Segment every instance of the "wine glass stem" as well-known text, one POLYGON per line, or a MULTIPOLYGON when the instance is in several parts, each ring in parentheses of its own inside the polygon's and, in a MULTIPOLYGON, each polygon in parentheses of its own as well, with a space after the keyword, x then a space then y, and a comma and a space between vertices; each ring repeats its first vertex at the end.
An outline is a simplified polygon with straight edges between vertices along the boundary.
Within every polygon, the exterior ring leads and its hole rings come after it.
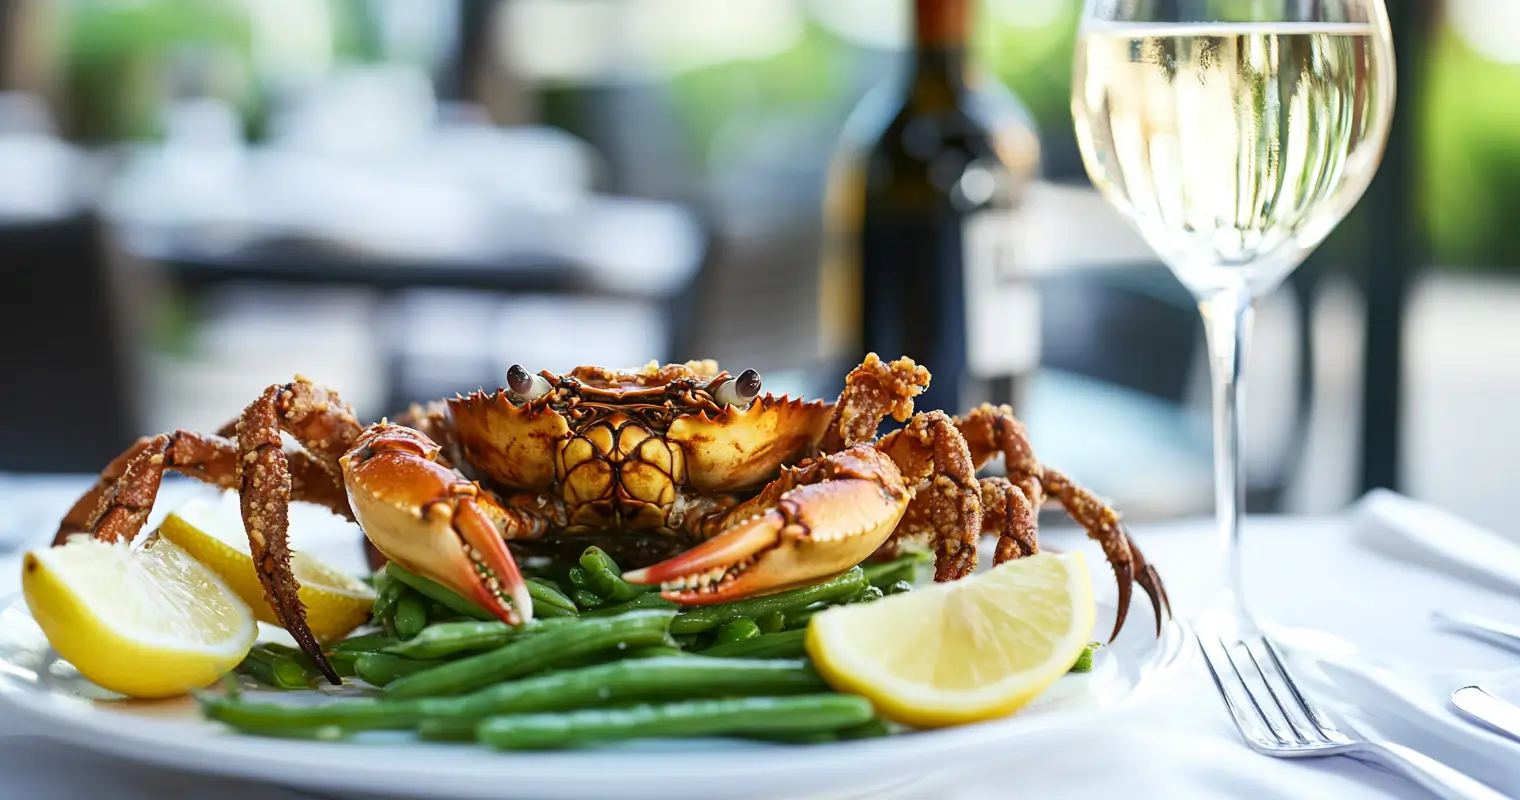
POLYGON ((1203 319, 1210 358, 1213 392, 1214 454, 1216 519, 1222 542, 1227 581, 1222 599, 1226 607, 1243 621, 1250 619, 1244 600, 1239 547, 1241 520, 1244 502, 1244 466, 1241 456, 1242 427, 1241 422, 1243 368, 1253 317, 1253 297, 1248 287, 1236 286, 1198 293, 1198 301, 1203 319))

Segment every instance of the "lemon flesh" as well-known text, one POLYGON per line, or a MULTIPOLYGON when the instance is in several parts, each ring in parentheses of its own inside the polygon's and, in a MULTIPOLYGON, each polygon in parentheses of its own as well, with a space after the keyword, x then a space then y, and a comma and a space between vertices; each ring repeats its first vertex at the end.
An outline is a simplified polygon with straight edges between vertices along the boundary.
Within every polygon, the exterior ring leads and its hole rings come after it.
POLYGON ((819 613, 810 620, 805 646, 820 673, 834 689, 867 696, 884 716, 915 727, 939 727, 1003 717, 1021 708, 1065 675, 1090 641, 1095 615, 1090 576, 1080 552, 1061 554, 1044 553, 1005 563, 978 575, 880 599, 874 603, 840 606, 819 613))
POLYGON ((62 546, 33 550, 23 557, 22 589, 30 611, 55 651, 97 685, 135 698, 173 697, 210 684, 231 670, 247 655, 258 634, 250 608, 215 574, 171 542, 153 538, 135 550, 125 543, 109 544, 79 536, 62 546))
MULTIPOLYGON (((273 625, 280 624, 266 597, 255 568, 235 493, 229 492, 217 500, 194 499, 168 514, 159 530, 160 535, 178 545, 220 576, 253 611, 258 620, 273 625)), ((294 552, 290 560, 292 571, 300 585, 298 596, 305 607, 308 626, 319 641, 330 641, 346 635, 368 619, 375 597, 371 587, 351 575, 300 552, 294 552)))

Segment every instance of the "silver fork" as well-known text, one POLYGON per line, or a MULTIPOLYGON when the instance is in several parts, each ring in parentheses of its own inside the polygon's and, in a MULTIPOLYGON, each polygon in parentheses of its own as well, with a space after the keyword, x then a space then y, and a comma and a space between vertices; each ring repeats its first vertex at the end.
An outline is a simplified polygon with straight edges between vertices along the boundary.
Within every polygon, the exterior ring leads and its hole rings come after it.
POLYGON ((1504 795, 1446 765, 1395 743, 1356 739, 1342 732, 1304 695, 1286 667, 1277 647, 1264 635, 1255 631, 1229 639, 1198 633, 1198 641, 1211 674, 1227 708, 1246 743, 1256 752, 1280 758, 1315 757, 1345 755, 1369 761, 1402 775, 1445 800, 1503 800, 1504 795))

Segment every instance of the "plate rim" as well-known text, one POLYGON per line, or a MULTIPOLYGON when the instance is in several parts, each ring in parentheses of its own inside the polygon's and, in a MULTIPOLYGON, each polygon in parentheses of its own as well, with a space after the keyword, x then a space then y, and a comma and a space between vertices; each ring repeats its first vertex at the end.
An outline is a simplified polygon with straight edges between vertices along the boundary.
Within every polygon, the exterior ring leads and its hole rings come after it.
MULTIPOLYGON (((544 752, 492 752, 484 759, 480 746, 430 742, 327 742, 252 736, 219 725, 202 736, 185 736, 192 722, 136 716, 123 725, 120 712, 100 710, 93 701, 31 690, 7 670, 9 663, 0 659, 0 704, 28 722, 22 732, 67 742, 81 748, 195 774, 236 777, 289 786, 396 794, 415 790, 418 780, 429 780, 429 790, 451 798, 499 796, 501 779, 506 776, 537 796, 556 782, 565 797, 584 797, 586 792, 607 787, 626 797, 636 781, 668 797, 673 782, 685 783, 705 794, 709 780, 740 781, 777 775, 776 759, 756 756, 770 752, 787 754, 785 769, 791 783, 833 774, 857 780, 865 763, 893 763, 897 777, 934 771, 946 755, 959 754, 969 745, 992 746, 1040 732, 1076 726, 1124 710, 1150 697, 1184 669, 1196 652, 1190 624, 1178 616, 1163 621, 1160 647, 1141 666, 1142 675, 1130 692, 1108 705, 1073 709, 1032 717, 1011 716, 985 722, 883 738, 809 745, 803 751, 794 746, 745 741, 742 747, 663 752, 615 748, 544 752), (331 761, 334 770, 318 771, 289 767, 314 760, 331 761), (679 778, 670 771, 671 756, 680 758, 679 778), (419 746, 432 752, 424 760, 417 757, 419 746), (580 776, 573 784, 563 780, 570 775, 580 776)), ((20 592, 0 598, 0 614, 15 608, 30 616, 20 592)))

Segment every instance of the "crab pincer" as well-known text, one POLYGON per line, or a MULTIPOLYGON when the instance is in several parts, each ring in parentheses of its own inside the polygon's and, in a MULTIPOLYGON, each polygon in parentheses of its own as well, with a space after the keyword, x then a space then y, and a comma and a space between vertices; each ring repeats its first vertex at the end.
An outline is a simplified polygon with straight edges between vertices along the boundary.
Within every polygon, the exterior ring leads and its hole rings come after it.
POLYGON ((479 492, 478 487, 438 461, 439 446, 414 429, 382 423, 368 428, 341 461, 353 511, 370 540, 386 557, 412 572, 429 577, 485 608, 511 626, 532 620, 532 604, 528 587, 502 537, 502 528, 510 519, 510 512, 479 492))
POLYGON ((734 521, 715 536, 678 556, 646 568, 623 574, 624 579, 633 584, 661 584, 663 598, 686 605, 703 605, 778 592, 818 582, 842 573, 871 555, 892 533, 907 507, 910 496, 892 459, 867 444, 828 457, 783 479, 793 485, 780 492, 774 503, 766 504, 764 492, 753 502, 736 508, 728 517, 734 521))

